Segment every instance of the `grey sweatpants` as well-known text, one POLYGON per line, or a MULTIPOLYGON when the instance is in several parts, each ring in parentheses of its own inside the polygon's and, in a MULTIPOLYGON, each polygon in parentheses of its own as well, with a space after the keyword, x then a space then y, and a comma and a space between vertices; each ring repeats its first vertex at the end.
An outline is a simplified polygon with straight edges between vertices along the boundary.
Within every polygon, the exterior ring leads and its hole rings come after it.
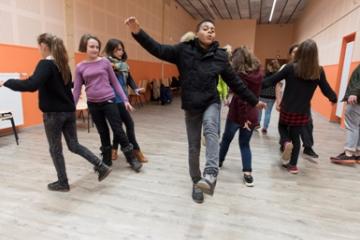
POLYGON ((345 119, 346 137, 345 150, 352 151, 350 152, 360 151, 360 105, 358 104, 347 104, 346 109, 345 115, 345 119))

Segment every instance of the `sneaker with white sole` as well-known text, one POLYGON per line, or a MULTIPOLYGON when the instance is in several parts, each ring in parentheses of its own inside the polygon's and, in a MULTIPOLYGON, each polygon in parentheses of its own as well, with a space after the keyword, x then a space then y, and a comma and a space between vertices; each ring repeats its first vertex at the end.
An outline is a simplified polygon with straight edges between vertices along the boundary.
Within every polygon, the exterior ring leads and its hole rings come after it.
POLYGON ((215 176, 212 174, 205 174, 205 175, 201 180, 196 183, 196 186, 202 190, 204 194, 212 195, 214 194, 214 190, 216 185, 216 176, 215 176))
POLYGON ((244 184, 248 187, 253 187, 254 185, 254 180, 252 176, 253 175, 244 174, 243 179, 244 184))

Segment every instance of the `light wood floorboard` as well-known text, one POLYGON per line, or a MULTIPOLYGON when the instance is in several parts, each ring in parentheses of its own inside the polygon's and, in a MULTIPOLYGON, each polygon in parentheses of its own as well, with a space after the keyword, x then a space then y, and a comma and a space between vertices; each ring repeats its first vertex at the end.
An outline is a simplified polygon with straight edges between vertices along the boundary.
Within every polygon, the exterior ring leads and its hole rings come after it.
MULTIPOLYGON (((314 113, 314 125, 315 149, 320 156, 318 165, 299 158, 300 173, 295 176, 284 171, 279 164, 279 152, 277 128, 278 115, 274 110, 268 135, 255 132, 252 140, 253 162, 255 188, 248 188, 242 182, 241 161, 236 136, 231 146, 224 167, 220 173, 216 190, 213 197, 206 196, 205 203, 198 205, 191 200, 191 182, 188 174, 187 155, 187 145, 183 112, 180 108, 179 98, 176 98, 173 104, 165 106, 148 104, 134 113, 137 137, 143 151, 150 161, 139 175, 130 170, 122 156, 114 163, 112 175, 99 184, 90 164, 80 157, 70 153, 64 143, 64 151, 71 188, 69 193, 49 192, 46 187, 47 183, 55 180, 55 171, 48 152, 48 147, 42 126, 23 129, 20 133, 20 145, 16 146, 13 135, 0 137, 0 240, 36 239, 59 240, 75 239, 80 240, 105 239, 191 240, 213 239, 222 240, 246 239, 277 240, 281 239, 348 240, 360 240, 360 165, 348 167, 331 164, 328 157, 342 152, 345 137, 344 132, 337 124, 330 123, 314 113)), ((78 128, 79 141, 97 154, 100 140, 94 127, 88 134, 86 128, 78 128)), ((224 107, 222 117, 222 128, 224 127, 226 112, 224 107)), ((201 155, 202 166, 204 163, 204 149, 201 155)))

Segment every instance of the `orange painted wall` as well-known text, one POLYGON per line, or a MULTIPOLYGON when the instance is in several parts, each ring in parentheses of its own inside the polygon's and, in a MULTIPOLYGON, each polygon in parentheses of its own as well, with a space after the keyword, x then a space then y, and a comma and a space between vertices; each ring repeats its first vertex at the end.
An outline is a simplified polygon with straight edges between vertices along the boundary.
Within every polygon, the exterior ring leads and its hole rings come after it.
POLYGON ((293 32, 294 28, 292 24, 262 24, 256 26, 255 52, 255 54, 259 59, 264 66, 265 62, 265 59, 269 58, 273 58, 288 59, 288 49, 294 42, 293 32))
POLYGON ((256 24, 256 20, 239 20, 235 21, 229 20, 216 20, 215 24, 216 28, 216 38, 219 42, 221 47, 222 46, 229 44, 234 48, 241 46, 239 45, 244 45, 253 50, 255 46, 256 24))
MULTIPOLYGON (((29 76, 32 74, 37 64, 40 59, 40 55, 37 49, 28 47, 10 45, 0 44, 0 72, 14 72, 25 73, 29 76)), ((37 92, 33 93, 22 93, 23 111, 24 119, 24 123, 23 127, 27 127, 29 126, 36 125, 42 122, 42 116, 41 112, 38 107, 38 96, 37 92)))
MULTIPOLYGON (((331 121, 339 121, 339 120, 335 115, 335 109, 336 109, 321 92, 319 88, 315 91, 315 92, 314 96, 312 100, 312 109, 331 121)), ((339 66, 339 65, 338 64, 332 65, 323 66, 328 81, 330 85, 337 94, 339 93, 338 85, 337 82, 341 80, 338 80, 339 66)), ((353 62, 351 65, 350 69, 350 73, 352 73, 355 68, 360 64, 360 60, 359 62, 353 62)), ((343 96, 338 96, 339 98, 343 98, 343 96)))

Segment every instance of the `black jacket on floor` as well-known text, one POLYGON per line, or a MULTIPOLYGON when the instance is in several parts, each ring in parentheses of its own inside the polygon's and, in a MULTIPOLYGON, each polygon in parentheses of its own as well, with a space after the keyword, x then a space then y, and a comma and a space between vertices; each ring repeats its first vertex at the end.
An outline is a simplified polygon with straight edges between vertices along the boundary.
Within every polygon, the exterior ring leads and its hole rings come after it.
POLYGON ((138 33, 133 35, 136 41, 149 52, 153 55, 163 60, 176 64, 180 73, 180 78, 182 90, 182 109, 189 111, 204 111, 210 105, 214 103, 220 103, 220 99, 217 90, 218 76, 220 75, 230 88, 243 99, 254 106, 258 103, 258 99, 247 87, 233 70, 229 62, 227 52, 223 49, 219 48, 218 42, 215 42, 206 50, 201 47, 197 39, 173 45, 164 45, 157 42, 142 30, 138 33))

